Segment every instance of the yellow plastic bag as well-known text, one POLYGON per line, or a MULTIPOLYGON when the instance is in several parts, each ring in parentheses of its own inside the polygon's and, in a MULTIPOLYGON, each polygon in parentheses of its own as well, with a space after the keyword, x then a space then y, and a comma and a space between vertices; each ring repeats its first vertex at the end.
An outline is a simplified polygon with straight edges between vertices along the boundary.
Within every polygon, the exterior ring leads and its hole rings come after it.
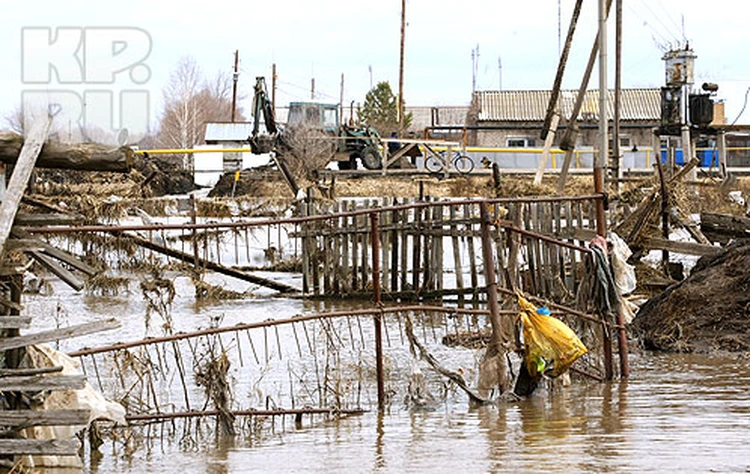
POLYGON ((539 309, 518 294, 518 300, 521 311, 519 315, 523 325, 523 333, 525 349, 525 360, 528 371, 534 378, 543 375, 556 377, 566 372, 573 362, 588 352, 588 350, 573 331, 560 320, 542 313, 550 311, 545 308, 539 309))

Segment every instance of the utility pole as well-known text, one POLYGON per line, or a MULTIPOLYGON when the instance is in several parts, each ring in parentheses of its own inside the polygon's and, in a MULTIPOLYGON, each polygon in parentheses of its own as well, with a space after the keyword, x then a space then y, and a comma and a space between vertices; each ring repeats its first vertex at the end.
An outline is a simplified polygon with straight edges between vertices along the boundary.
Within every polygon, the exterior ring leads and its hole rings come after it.
POLYGON ((400 50, 399 82, 398 115, 399 130, 398 134, 401 138, 403 134, 404 112, 404 62, 405 40, 405 36, 406 0, 402 0, 401 3, 402 8, 401 11, 401 27, 400 50))
POLYGON ((277 78, 276 65, 274 62, 272 65, 272 89, 271 94, 272 98, 271 100, 272 104, 272 108, 275 114, 276 108, 275 106, 276 102, 276 86, 277 78))
POLYGON ((311 78, 311 100, 315 100, 315 77, 311 78))
POLYGON ((621 86, 622 64, 622 0, 616 0, 616 19, 615 74, 614 120, 613 139, 613 181, 615 184, 614 189, 619 193, 621 184, 622 172, 621 162, 620 135, 621 103, 621 86))
MULTIPOLYGON (((594 181, 595 193, 604 193, 603 172, 607 162, 608 152, 608 129, 607 104, 608 100, 607 79, 607 27, 606 23, 607 17, 607 0, 598 0, 598 14, 599 30, 598 34, 599 72, 599 148, 594 164, 594 181)), ((596 220, 597 234, 606 238, 606 227, 603 200, 596 200, 596 220)))
POLYGON ((343 111, 344 89, 344 73, 342 73, 341 76, 340 92, 339 111, 339 122, 343 124, 343 111))
POLYGON ((234 64, 233 81, 232 103, 231 114, 231 122, 234 123, 235 121, 236 111, 237 89, 238 78, 239 74, 238 67, 238 62, 239 52, 237 49, 235 52, 234 64))

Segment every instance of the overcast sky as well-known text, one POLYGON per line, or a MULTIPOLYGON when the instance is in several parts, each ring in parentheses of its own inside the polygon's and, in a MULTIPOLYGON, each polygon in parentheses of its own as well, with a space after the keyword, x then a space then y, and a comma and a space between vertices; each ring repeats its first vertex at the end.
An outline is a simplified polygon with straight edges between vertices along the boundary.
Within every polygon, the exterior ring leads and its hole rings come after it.
MULTIPOLYGON (((83 90, 144 91, 150 95, 149 114, 153 122, 159 114, 162 90, 177 62, 184 56, 192 56, 207 77, 232 68, 234 49, 240 49, 240 91, 248 98, 241 104, 248 110, 255 76, 270 77, 272 64, 276 62, 278 74, 277 106, 310 98, 311 78, 316 78, 316 101, 339 102, 341 75, 345 74, 344 103, 361 102, 372 82, 387 81, 398 91, 401 0, 284 0, 235 2, 225 0, 168 2, 133 0, 119 2, 75 0, 71 1, 17 2, 1 1, 0 38, 6 60, 0 71, 0 113, 3 118, 21 103, 21 91, 70 90, 80 94, 83 90), (64 54, 65 48, 39 50, 38 40, 22 44, 22 29, 31 27, 107 27, 140 28, 151 43, 150 53, 140 62, 139 71, 118 73, 113 84, 60 84, 53 75, 49 81, 31 84, 22 75, 22 60, 44 66, 57 60, 49 55, 64 54)), ((407 105, 468 105, 472 87, 472 49, 479 48, 476 89, 550 89, 554 78, 559 50, 558 5, 562 19, 561 34, 564 39, 574 0, 489 1, 485 0, 406 0, 405 99, 407 105)), ((712 2, 669 0, 624 0, 623 86, 628 87, 660 87, 664 83, 663 50, 688 39, 696 54, 696 84, 709 80, 720 83, 719 98, 727 98, 727 119, 732 122, 742 107, 750 80, 750 62, 745 59, 749 42, 746 23, 747 3, 739 0, 719 0, 712 2)), ((596 29, 596 1, 586 0, 563 86, 577 88, 596 29)), ((106 68, 92 52, 97 45, 91 44, 87 67, 106 68)), ((610 61, 614 64, 614 37, 610 35, 610 61)), ((745 112, 739 123, 750 123, 750 112, 745 112)), ((595 73, 590 87, 598 88, 598 77, 595 73)), ((39 69, 28 74, 38 79, 39 69)), ((609 87, 614 85, 614 75, 610 74, 609 87)), ((611 19, 610 34, 615 30, 611 19)))

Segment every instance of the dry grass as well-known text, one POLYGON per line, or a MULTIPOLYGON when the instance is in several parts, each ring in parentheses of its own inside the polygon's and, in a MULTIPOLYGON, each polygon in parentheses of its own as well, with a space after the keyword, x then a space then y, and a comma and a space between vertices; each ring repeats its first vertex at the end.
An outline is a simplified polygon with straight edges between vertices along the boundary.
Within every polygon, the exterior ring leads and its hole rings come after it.
POLYGON ((192 281, 195 288, 195 294, 196 300, 207 300, 212 301, 236 299, 242 299, 250 295, 245 292, 239 292, 231 290, 228 290, 219 286, 213 285, 201 280, 194 278, 192 281))
POLYGON ((85 288, 86 293, 90 295, 109 296, 118 296, 121 290, 128 291, 130 279, 126 277, 115 277, 102 274, 98 274, 86 281, 85 288))

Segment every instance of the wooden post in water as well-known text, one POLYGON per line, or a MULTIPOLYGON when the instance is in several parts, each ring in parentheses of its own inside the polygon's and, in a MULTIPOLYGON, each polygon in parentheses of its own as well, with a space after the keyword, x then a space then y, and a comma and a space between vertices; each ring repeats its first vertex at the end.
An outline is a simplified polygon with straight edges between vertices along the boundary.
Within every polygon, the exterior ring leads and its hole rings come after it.
MULTIPOLYGON (((375 306, 382 307, 381 297, 380 274, 379 247, 379 237, 378 214, 375 212, 370 213, 372 250, 372 277, 375 306)), ((384 374, 383 367, 382 332, 382 311, 374 316, 375 332, 376 364, 376 370, 378 394, 378 409, 382 411, 385 406, 384 374)))
POLYGON ((500 312, 497 295, 497 285, 494 261, 492 240, 490 234, 491 219, 487 203, 483 200, 480 204, 480 218, 484 273, 487 292, 488 305, 490 313, 490 320, 492 328, 492 343, 495 347, 497 351, 498 386, 501 394, 506 392, 509 387, 509 383, 507 375, 507 360, 505 356, 504 350, 507 346, 508 341, 504 334, 502 316, 500 312))

